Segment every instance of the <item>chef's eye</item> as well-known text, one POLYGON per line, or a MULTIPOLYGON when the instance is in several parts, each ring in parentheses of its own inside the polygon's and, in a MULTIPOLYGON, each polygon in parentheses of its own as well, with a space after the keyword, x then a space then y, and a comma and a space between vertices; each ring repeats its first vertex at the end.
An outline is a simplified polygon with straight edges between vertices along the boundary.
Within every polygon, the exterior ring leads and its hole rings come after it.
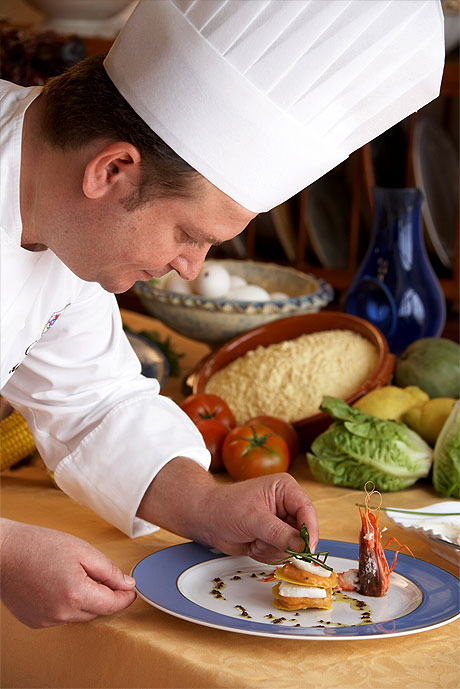
POLYGON ((182 233, 183 238, 182 239, 182 243, 184 243, 190 246, 198 247, 200 248, 204 246, 204 242, 195 239, 185 232, 182 233))
POLYGON ((199 245, 199 242, 198 242, 190 236, 188 235, 186 235, 186 243, 192 245, 199 245))
POLYGON ((181 228, 177 228, 178 231, 177 234, 178 241, 182 244, 188 244, 192 245, 196 244, 196 242, 186 231, 181 228))

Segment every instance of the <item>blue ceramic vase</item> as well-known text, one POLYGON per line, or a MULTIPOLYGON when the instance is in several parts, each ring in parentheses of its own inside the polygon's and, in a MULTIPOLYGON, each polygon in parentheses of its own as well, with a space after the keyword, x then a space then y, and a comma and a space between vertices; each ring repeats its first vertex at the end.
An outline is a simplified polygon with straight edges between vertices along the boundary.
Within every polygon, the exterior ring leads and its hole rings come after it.
POLYGON ((380 329, 387 339, 391 351, 397 355, 401 354, 411 342, 423 337, 438 337, 443 331, 446 313, 445 299, 441 287, 428 258, 422 232, 421 209, 423 194, 416 188, 393 189, 377 187, 373 189, 374 199, 374 222, 373 235, 369 248, 345 297, 344 310, 348 313, 367 319, 380 329))

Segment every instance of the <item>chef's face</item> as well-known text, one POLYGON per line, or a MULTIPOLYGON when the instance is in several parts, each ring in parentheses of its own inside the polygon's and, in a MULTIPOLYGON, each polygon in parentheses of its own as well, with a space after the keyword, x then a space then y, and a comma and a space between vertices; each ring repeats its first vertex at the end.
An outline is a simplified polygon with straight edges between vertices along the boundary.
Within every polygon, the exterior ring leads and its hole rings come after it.
POLYGON ((82 226, 81 222, 73 233, 58 233, 66 241, 59 241, 59 246, 51 247, 70 269, 84 280, 98 282, 109 292, 119 293, 128 290, 135 282, 162 276, 172 270, 176 270, 181 277, 188 280, 196 278, 211 246, 227 241, 241 232, 255 215, 238 204, 203 178, 195 194, 188 198, 172 198, 158 199, 136 210, 126 211, 121 204, 100 211, 82 226))

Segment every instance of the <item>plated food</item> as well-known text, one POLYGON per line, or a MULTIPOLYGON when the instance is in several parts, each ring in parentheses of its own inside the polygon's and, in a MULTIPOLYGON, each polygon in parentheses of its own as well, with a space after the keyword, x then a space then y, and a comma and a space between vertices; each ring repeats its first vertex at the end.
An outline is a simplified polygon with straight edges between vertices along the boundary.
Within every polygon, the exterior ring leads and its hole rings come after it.
POLYGON ((363 596, 380 597, 387 595, 390 584, 390 574, 394 570, 399 552, 405 548, 413 557, 411 550, 391 536, 385 546, 394 541, 399 547, 394 556, 393 562, 390 568, 387 562, 381 540, 382 532, 379 525, 379 511, 382 499, 380 494, 373 485, 365 485, 365 505, 358 505, 361 522, 361 529, 359 537, 359 557, 357 569, 350 569, 337 573, 326 563, 328 552, 312 553, 309 546, 309 535, 304 523, 300 531, 304 544, 303 551, 296 553, 287 549, 289 557, 282 560, 283 566, 277 568, 271 576, 266 577, 264 581, 279 580, 272 589, 275 608, 287 611, 295 611, 312 608, 329 610, 338 596, 335 590, 348 592, 355 591, 363 596), (379 503, 374 507, 369 506, 373 496, 379 497, 379 503))
POLYGON ((332 608, 332 593, 337 583, 337 574, 331 569, 326 569, 317 564, 303 561, 295 557, 275 572, 275 578, 281 580, 273 587, 274 603, 275 608, 289 611, 309 608, 328 609, 332 608))
POLYGON ((279 609, 289 611, 313 608, 326 610, 332 608, 332 593, 337 584, 337 575, 327 563, 328 552, 311 553, 309 542, 309 533, 304 523, 299 531, 304 543, 302 551, 297 553, 289 549, 285 551, 290 556, 282 560, 284 564, 276 570, 272 576, 266 577, 264 581, 278 580, 279 582, 272 589, 274 597, 274 606, 279 609))

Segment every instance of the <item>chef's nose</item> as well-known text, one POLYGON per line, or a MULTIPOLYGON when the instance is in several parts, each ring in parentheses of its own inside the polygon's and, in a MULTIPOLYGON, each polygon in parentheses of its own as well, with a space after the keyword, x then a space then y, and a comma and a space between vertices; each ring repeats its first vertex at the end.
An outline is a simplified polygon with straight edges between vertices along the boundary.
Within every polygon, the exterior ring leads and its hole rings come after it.
POLYGON ((193 280, 198 277, 203 264, 209 249, 209 247, 197 253, 195 253, 188 255, 180 255, 170 263, 173 268, 180 276, 182 278, 186 280, 193 280))

